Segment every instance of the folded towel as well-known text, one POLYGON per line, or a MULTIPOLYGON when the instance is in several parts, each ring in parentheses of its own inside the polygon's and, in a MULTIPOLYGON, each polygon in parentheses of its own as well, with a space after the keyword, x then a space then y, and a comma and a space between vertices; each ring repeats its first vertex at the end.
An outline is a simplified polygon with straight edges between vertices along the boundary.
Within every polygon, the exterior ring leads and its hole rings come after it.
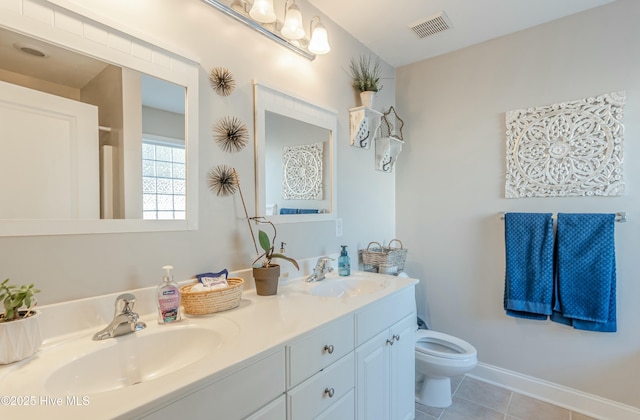
POLYGON ((553 285, 553 222, 551 213, 505 213, 505 224, 506 268, 505 278, 504 307, 507 314, 511 316, 531 319, 544 320, 552 313, 553 285))
POLYGON ((616 317, 616 279, 614 234, 615 214, 558 214, 557 225, 557 245, 554 314, 550 317, 553 321, 572 326, 577 329, 606 332, 615 332, 617 328, 616 317))
POLYGON ((298 214, 316 214, 320 212, 316 209, 298 209, 298 214))
POLYGON ((280 210, 280 214, 297 214, 297 209, 289 208, 281 208, 280 210))

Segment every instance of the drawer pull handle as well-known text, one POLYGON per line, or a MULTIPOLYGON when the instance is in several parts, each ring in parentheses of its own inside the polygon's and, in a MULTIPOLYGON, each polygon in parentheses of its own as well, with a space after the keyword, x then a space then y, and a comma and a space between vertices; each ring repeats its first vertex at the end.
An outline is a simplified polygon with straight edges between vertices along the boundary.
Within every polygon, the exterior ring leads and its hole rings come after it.
POLYGON ((386 344, 391 345, 395 344, 394 343, 394 340, 392 339, 387 339, 386 342, 386 344))
POLYGON ((335 392, 334 389, 335 388, 325 388, 324 393, 330 398, 332 398, 333 397, 335 392))
POLYGON ((328 352, 329 354, 333 354, 334 350, 334 346, 332 345, 325 345, 324 347, 324 351, 328 352))
POLYGON ((400 335, 393 335, 393 339, 396 341, 400 341, 400 335))

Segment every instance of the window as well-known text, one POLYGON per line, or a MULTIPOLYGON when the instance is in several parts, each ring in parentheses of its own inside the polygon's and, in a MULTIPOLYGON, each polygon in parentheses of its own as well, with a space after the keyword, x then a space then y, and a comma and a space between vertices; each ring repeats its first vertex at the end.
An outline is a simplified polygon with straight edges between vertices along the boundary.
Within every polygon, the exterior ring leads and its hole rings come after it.
POLYGON ((143 219, 177 219, 184 220, 186 216, 186 167, 185 160, 186 154, 184 142, 180 140, 164 139, 160 140, 144 135, 143 140, 142 160, 143 174, 143 219))

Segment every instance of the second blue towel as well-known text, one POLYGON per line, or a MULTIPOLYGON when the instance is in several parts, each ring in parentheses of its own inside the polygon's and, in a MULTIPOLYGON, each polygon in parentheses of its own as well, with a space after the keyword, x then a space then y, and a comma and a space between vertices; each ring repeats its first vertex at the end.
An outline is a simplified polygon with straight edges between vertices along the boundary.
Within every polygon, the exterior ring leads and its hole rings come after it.
POLYGON ((555 295, 554 312, 550 320, 573 326, 577 329, 604 332, 615 332, 617 328, 616 321, 616 275, 614 234, 615 214, 567 214, 559 213, 557 224, 557 261, 555 279, 555 295))

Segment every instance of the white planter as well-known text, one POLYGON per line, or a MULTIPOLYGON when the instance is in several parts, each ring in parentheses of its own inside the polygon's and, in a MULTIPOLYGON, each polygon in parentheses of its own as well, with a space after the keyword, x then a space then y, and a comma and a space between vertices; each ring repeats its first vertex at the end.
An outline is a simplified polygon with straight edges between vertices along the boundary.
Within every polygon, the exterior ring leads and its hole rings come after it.
POLYGON ((34 354, 40 347, 43 340, 40 332, 39 319, 40 313, 36 311, 34 315, 20 320, 0 323, 0 364, 7 364, 22 360, 34 354))
POLYGON ((364 106, 368 108, 373 108, 373 103, 375 98, 376 92, 370 91, 360 92, 361 103, 362 101, 362 106, 364 106))

